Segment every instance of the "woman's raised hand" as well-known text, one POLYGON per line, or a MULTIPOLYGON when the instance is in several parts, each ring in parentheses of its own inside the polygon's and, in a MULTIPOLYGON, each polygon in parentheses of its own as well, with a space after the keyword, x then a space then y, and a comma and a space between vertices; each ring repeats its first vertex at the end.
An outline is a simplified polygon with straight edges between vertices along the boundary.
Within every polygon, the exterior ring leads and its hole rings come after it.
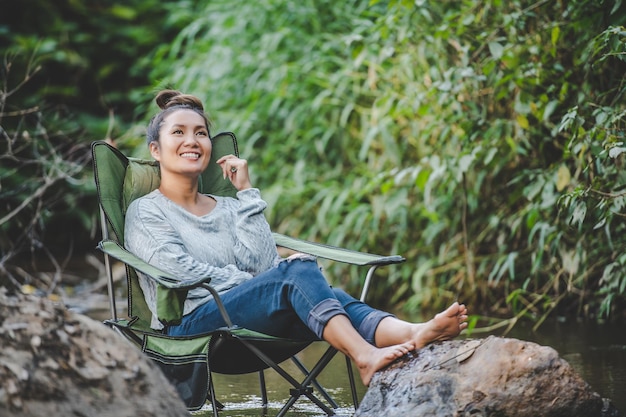
POLYGON ((228 178, 238 191, 244 190, 252 187, 249 176, 247 160, 239 158, 234 155, 226 155, 217 160, 216 162, 222 169, 224 178, 228 178))

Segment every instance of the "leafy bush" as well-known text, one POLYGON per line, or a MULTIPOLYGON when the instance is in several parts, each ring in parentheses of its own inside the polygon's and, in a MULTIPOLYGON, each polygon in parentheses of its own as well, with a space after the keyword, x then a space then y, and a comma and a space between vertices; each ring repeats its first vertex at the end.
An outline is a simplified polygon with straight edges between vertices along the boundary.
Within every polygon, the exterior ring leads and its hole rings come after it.
MULTIPOLYGON (((123 5, 89 1, 51 2, 43 0, 28 0, 24 3, 3 4, 2 15, 11 17, 0 22, 0 157, 0 278, 17 284, 32 283, 36 278, 31 272, 40 268, 54 270, 57 282, 71 258, 93 251, 98 214, 88 146, 92 140, 110 138, 125 134, 130 122, 142 112, 145 96, 143 90, 147 82, 145 66, 157 44, 168 41, 194 12, 186 0, 173 3, 150 0, 134 0, 123 5)), ((54 291, 56 282, 40 282, 46 291, 54 291)))
MULTIPOLYGON (((93 188, 93 182, 85 169, 91 160, 88 147, 74 138, 84 135, 81 128, 62 108, 36 107, 25 108, 13 104, 10 99, 18 92, 21 86, 33 77, 38 69, 34 68, 26 72, 22 82, 14 86, 6 83, 0 93, 0 251, 0 285, 38 284, 45 291, 52 292, 59 282, 65 265, 84 238, 77 241, 72 237, 80 236, 80 232, 89 231, 93 222, 92 213, 96 213, 96 205, 85 201, 86 189, 93 188), (27 269, 27 265, 49 265, 54 272, 53 279, 42 282, 32 273, 37 267, 27 269)), ((10 64, 4 67, 5 81, 9 79, 10 64)))
MULTIPOLYGON (((603 1, 541 2, 491 0, 486 2, 373 1, 370 5, 360 2, 304 1, 299 3, 265 0, 231 7, 229 1, 208 1, 202 13, 179 34, 163 60, 154 63, 153 80, 205 97, 219 130, 235 130, 271 208, 270 220, 276 230, 363 250, 406 255, 408 262, 388 273, 394 296, 390 301, 406 300, 408 308, 440 307, 458 297, 493 314, 515 312, 540 316, 553 311, 609 316, 612 301, 624 299, 623 242, 621 178, 624 104, 624 8, 620 1, 608 9, 603 1)), ((331 277, 355 286, 356 274, 331 264, 331 277)))
MULTIPOLYGON (((154 91, 167 85, 204 97, 217 130, 231 130, 239 135, 242 155, 249 160, 257 184, 270 204, 269 219, 276 231, 371 252, 403 254, 407 263, 378 272, 388 282, 374 286, 374 303, 403 304, 409 309, 438 309, 458 297, 486 315, 532 316, 539 322, 550 313, 614 317, 625 301, 624 208, 624 57, 626 8, 621 1, 579 0, 568 2, 501 0, 454 2, 390 1, 267 0, 233 3, 225 0, 160 2, 137 0, 119 7, 90 2, 53 3, 31 0, 36 10, 8 5, 14 22, 0 26, 0 38, 12 47, 1 50, 12 71, 3 73, 5 92, 19 86, 19 95, 2 95, 2 130, 0 177, 3 259, 39 245, 45 225, 53 231, 71 222, 91 234, 94 198, 82 143, 113 136, 125 151, 139 157, 147 155, 141 133, 154 91), (33 59, 14 60, 15 51, 33 59), (20 74, 31 74, 25 85, 20 74), (46 15, 46 25, 35 22, 46 15)), ((327 263, 328 277, 351 288, 358 285, 357 270, 327 263)))

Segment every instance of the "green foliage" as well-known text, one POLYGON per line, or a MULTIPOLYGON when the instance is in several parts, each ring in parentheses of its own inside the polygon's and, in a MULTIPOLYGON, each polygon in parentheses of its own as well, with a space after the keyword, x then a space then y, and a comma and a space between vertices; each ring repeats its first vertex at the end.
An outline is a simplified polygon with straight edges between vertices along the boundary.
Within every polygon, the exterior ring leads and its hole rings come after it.
POLYGON ((2 15, 9 17, 0 24, 0 53, 5 61, 13 67, 9 74, 2 74, 8 77, 8 85, 14 85, 28 69, 38 67, 39 71, 19 92, 19 101, 13 100, 13 104, 31 107, 44 102, 62 104, 73 113, 97 115, 99 119, 90 119, 89 129, 93 138, 102 138, 106 134, 117 136, 128 128, 123 124, 116 131, 108 116, 118 116, 116 122, 127 122, 132 120, 137 102, 144 103, 144 92, 135 90, 147 83, 145 66, 154 58, 151 53, 159 43, 169 42, 181 26, 187 24, 193 14, 193 8, 190 1, 164 2, 156 0, 132 0, 119 4, 81 0, 51 2, 46 0, 26 0, 22 3, 9 2, 3 6, 2 15))
MULTIPOLYGON (((58 274, 64 269, 60 257, 69 258, 74 251, 74 244, 81 242, 73 241, 71 231, 82 232, 91 230, 97 205, 85 200, 85 190, 91 189, 93 195, 93 180, 85 168, 91 160, 87 145, 76 142, 75 137, 82 135, 79 125, 63 109, 37 108, 21 109, 10 102, 10 98, 19 91, 20 86, 25 84, 18 83, 16 87, 6 84, 0 92, 0 255, 0 284, 33 284, 34 277, 25 270, 24 265, 51 264, 58 274)), ((24 75, 23 83, 31 79, 36 68, 24 75)), ((57 282, 46 282, 49 291, 53 290, 57 282)), ((5 75, 10 69, 10 65, 5 65, 5 75)))
MULTIPOLYGON (((70 258, 94 249, 97 206, 90 165, 89 143, 95 139, 116 137, 128 130, 128 124, 143 108, 135 109, 135 101, 145 102, 143 89, 147 82, 145 66, 153 58, 150 54, 160 42, 166 42, 194 15, 190 2, 180 1, 175 4, 153 0, 138 0, 117 4, 79 0, 50 2, 43 0, 27 0, 21 3, 11 2, 3 5, 0 26, 0 53, 2 60, 0 67, 0 279, 8 278, 16 284, 31 282, 35 278, 25 270, 36 270, 40 264, 53 266, 58 276, 70 258)), ((55 283, 46 282, 49 291, 54 290, 55 283)))
POLYGON ((580 63, 592 79, 597 79, 602 89, 589 95, 589 100, 578 103, 564 115, 557 129, 572 132, 567 145, 568 156, 575 170, 576 175, 567 192, 560 199, 561 217, 576 233, 578 240, 575 245, 577 256, 587 260, 588 265, 576 272, 583 272, 581 279, 591 279, 599 284, 599 294, 603 296, 599 309, 602 316, 608 316, 615 307, 613 303, 625 294, 626 277, 625 260, 623 249, 625 242, 624 209, 626 202, 624 165, 626 109, 624 105, 624 73, 626 58, 626 30, 622 27, 611 26, 591 40, 585 50, 580 63))
MULTIPOLYGON (((11 46, 1 51, 12 69, 4 72, 5 86, 20 86, 19 92, 3 102, 2 133, 8 138, 0 171, 3 210, 10 211, 39 190, 45 178, 55 178, 54 204, 25 205, 42 220, 2 224, 5 244, 13 228, 33 224, 53 226, 71 219, 89 228, 91 208, 81 200, 94 198, 70 144, 114 136, 124 151, 145 157, 142 135, 154 91, 169 86, 204 97, 216 130, 232 130, 240 139, 241 154, 250 161, 255 181, 270 204, 268 216, 275 231, 372 252, 403 254, 407 263, 378 273, 385 282, 374 286, 376 303, 403 304, 409 309, 437 309, 457 298, 486 315, 530 316, 539 323, 550 313, 613 317, 625 302, 624 207, 625 28, 626 8, 622 1, 578 0, 567 2, 512 0, 433 2, 406 0, 372 1, 288 0, 173 2, 137 0, 118 5, 84 1, 56 2, 29 0, 29 7, 6 5, 14 21, 0 26, 0 40, 11 46), (64 169, 53 171, 46 160, 54 160, 64 169), (71 173, 62 179, 50 174, 62 171, 71 173)), ((351 288, 358 285, 357 271, 329 263, 329 277, 351 288)))
MULTIPOLYGON (((623 173, 624 60, 624 8, 620 1, 608 9, 603 1, 539 2, 493 0, 485 2, 372 1, 368 6, 363 2, 304 1, 299 3, 271 0, 236 4, 221 0, 207 2, 198 17, 181 32, 150 75, 162 86, 168 85, 206 97, 218 130, 233 130, 241 137, 242 153, 249 161, 271 207, 270 220, 278 231, 375 252, 404 254, 410 261, 388 273, 395 299, 408 301, 408 308, 441 306, 459 295, 473 305, 488 306, 494 314, 512 310, 539 317, 554 311, 610 315, 612 301, 624 298, 622 263, 623 173)), ((353 286, 356 275, 333 264, 330 268, 335 278, 353 286)))

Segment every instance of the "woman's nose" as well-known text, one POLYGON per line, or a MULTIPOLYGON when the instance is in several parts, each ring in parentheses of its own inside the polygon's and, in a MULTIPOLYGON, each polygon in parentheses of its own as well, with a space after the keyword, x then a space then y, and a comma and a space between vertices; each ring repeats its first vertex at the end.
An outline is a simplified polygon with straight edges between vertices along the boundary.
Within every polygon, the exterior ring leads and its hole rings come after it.
POLYGON ((198 143, 197 138, 194 132, 191 132, 184 135, 184 142, 187 143, 192 144, 196 144, 198 143))

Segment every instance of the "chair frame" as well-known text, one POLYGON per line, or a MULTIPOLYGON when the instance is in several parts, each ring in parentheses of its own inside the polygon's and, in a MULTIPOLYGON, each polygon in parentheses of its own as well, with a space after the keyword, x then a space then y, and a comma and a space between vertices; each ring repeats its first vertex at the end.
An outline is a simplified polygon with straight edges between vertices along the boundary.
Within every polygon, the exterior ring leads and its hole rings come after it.
MULTIPOLYGON (((142 272, 156 280, 160 284, 171 289, 188 289, 201 286, 210 291, 215 300, 227 326, 212 333, 221 341, 235 339, 266 364, 266 368, 272 368, 287 381, 291 384, 290 397, 276 416, 283 417, 301 396, 306 397, 328 415, 334 415, 338 405, 316 379, 338 351, 330 345, 312 369, 308 370, 294 354, 290 358, 304 375, 304 379, 298 381, 253 342, 254 338, 249 338, 238 335, 239 328, 230 318, 216 290, 209 284, 210 277, 200 280, 181 280, 144 262, 125 249, 121 244, 112 237, 109 228, 112 223, 108 217, 100 197, 100 185, 98 181, 97 155, 102 147, 106 147, 107 151, 118 153, 121 157, 132 160, 104 141, 95 141, 92 145, 95 181, 98 189, 98 197, 102 238, 97 247, 103 252, 107 283, 111 319, 104 322, 136 344, 141 345, 141 331, 132 328, 132 320, 118 318, 115 294, 115 285, 111 257, 125 264, 127 269, 126 274, 129 280, 129 268, 142 272), (327 401, 328 405, 315 395, 313 388, 327 401)), ((357 265, 369 267, 360 297, 361 302, 365 300, 375 271, 381 266, 405 262, 402 256, 383 256, 349 250, 289 237, 281 234, 273 233, 277 246, 322 258, 357 265)), ((212 358, 211 348, 209 348, 208 366, 209 370, 208 392, 215 417, 223 407, 216 398, 210 363, 212 358)), ((354 407, 358 407, 356 388, 350 359, 346 356, 346 364, 354 407)), ((261 393, 262 407, 266 411, 268 403, 264 369, 258 370, 261 393)), ((212 137, 215 142, 218 138, 229 137, 233 142, 234 153, 238 154, 235 135, 230 132, 224 132, 212 137)), ((128 306, 131 307, 131 294, 129 281, 128 306)), ((114 231, 115 237, 119 238, 119 234, 114 231)))

